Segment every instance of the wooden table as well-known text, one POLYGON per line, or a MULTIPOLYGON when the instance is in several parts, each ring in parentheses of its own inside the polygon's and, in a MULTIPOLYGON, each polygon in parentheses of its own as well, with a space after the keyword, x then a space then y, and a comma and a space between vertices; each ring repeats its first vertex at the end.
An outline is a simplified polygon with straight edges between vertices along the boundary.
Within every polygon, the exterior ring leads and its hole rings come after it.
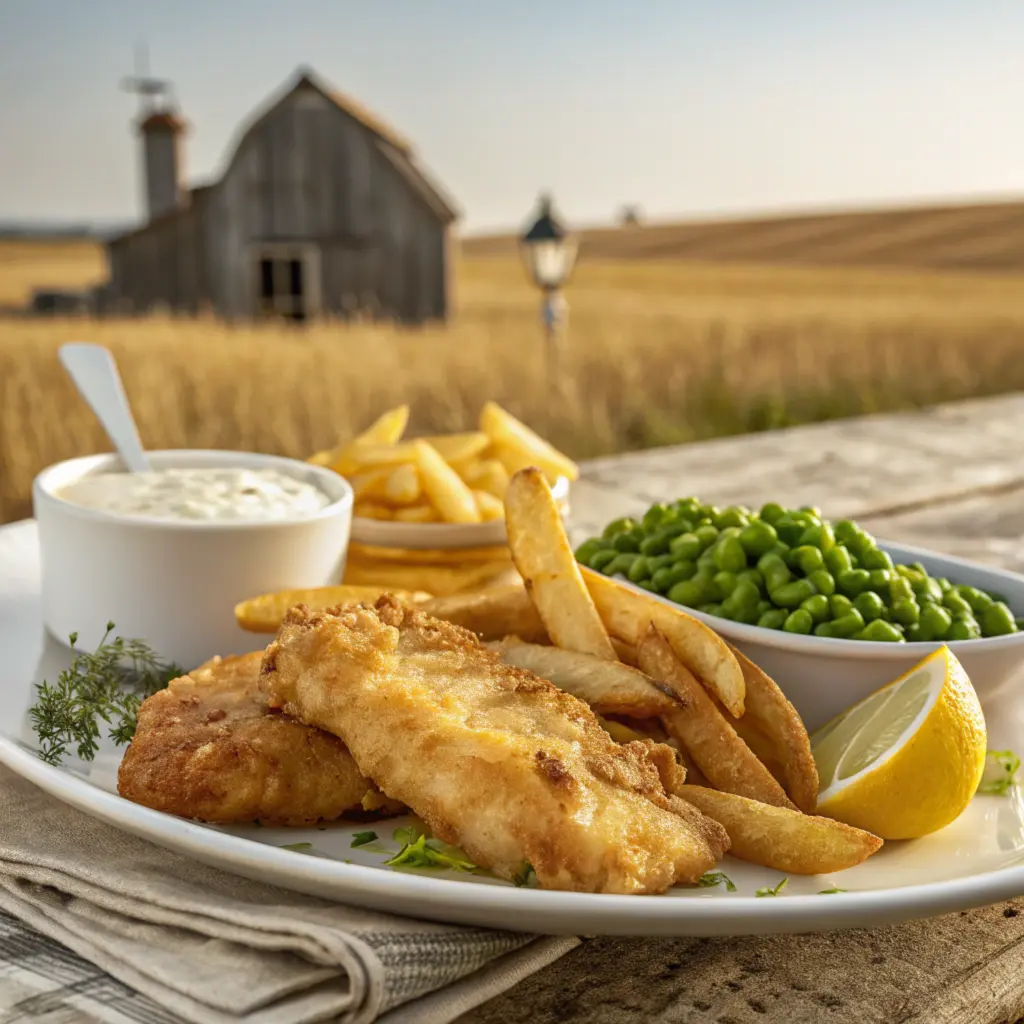
MULTIPOLYGON (((594 939, 510 991, 460 1018, 459 1024, 501 1024, 686 1022, 696 1024, 897 1024, 1001 1024, 1024 1018, 1024 898, 999 905, 879 930, 733 939, 594 939)), ((877 535, 1024 572, 1024 395, 948 405, 920 413, 869 417, 603 459, 587 464, 573 494, 574 542, 597 532, 613 517, 641 512, 653 502, 693 494, 717 504, 818 504, 830 518, 854 517, 877 535)))

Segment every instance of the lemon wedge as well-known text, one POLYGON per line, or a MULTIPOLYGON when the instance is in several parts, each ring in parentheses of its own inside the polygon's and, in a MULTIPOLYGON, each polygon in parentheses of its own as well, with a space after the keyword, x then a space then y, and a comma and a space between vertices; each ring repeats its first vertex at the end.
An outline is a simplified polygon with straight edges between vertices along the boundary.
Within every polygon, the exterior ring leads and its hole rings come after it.
POLYGON ((903 676, 878 690, 816 731, 810 739, 821 782, 817 812, 873 833, 884 839, 913 839, 945 827, 962 813, 976 792, 983 773, 987 746, 986 727, 979 700, 963 667, 945 645, 922 660, 903 676))

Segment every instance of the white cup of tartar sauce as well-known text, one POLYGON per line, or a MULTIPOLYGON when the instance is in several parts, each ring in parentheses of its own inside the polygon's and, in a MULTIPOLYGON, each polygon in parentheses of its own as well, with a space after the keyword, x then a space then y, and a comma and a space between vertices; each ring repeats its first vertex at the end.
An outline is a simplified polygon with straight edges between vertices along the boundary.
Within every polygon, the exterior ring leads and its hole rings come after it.
POLYGON ((149 452, 153 473, 128 474, 117 455, 98 455, 64 461, 41 472, 33 483, 33 502, 41 553, 43 618, 46 629, 64 643, 76 632, 78 649, 94 650, 112 621, 119 636, 144 640, 159 656, 190 670, 214 655, 231 655, 261 648, 269 638, 245 632, 236 625, 233 609, 240 600, 277 590, 331 585, 342 579, 351 526, 353 496, 350 484, 332 471, 294 460, 266 455, 221 451, 187 450, 149 452))

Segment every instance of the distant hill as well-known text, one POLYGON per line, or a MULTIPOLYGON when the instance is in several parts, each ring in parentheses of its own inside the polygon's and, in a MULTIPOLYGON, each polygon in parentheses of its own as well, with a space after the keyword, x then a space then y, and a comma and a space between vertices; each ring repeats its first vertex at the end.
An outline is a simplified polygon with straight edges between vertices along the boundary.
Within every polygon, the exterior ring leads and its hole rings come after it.
MULTIPOLYGON (((580 234, 580 254, 590 259, 685 260, 774 264, 889 266, 984 271, 1024 270, 1024 201, 812 214, 667 224, 656 223, 586 230, 580 234)), ((515 235, 464 238, 462 249, 469 256, 508 255, 516 251, 515 235)))

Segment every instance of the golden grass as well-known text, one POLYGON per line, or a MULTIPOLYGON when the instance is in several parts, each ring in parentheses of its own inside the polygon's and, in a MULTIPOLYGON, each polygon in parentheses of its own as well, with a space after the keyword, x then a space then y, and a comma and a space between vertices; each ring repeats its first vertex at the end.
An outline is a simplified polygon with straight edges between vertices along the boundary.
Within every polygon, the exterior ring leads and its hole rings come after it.
POLYGON ((0 307, 22 306, 28 302, 34 289, 48 287, 74 289, 89 287, 105 278, 105 260, 101 248, 91 241, 10 241, 0 240, 0 307))
POLYGON ((467 259, 459 268, 459 309, 450 326, 411 331, 379 325, 319 325, 303 331, 170 319, 104 321, 0 320, 0 519, 29 515, 31 477, 47 463, 108 447, 97 424, 65 378, 55 357, 58 344, 75 338, 108 344, 116 353, 145 443, 152 448, 188 446, 258 450, 303 456, 359 430, 387 405, 409 402, 414 433, 469 427, 485 399, 496 398, 575 458, 1024 388, 1024 286, 1020 277, 657 263, 583 263, 568 292, 572 320, 556 389, 548 377, 535 296, 513 259, 467 259))

